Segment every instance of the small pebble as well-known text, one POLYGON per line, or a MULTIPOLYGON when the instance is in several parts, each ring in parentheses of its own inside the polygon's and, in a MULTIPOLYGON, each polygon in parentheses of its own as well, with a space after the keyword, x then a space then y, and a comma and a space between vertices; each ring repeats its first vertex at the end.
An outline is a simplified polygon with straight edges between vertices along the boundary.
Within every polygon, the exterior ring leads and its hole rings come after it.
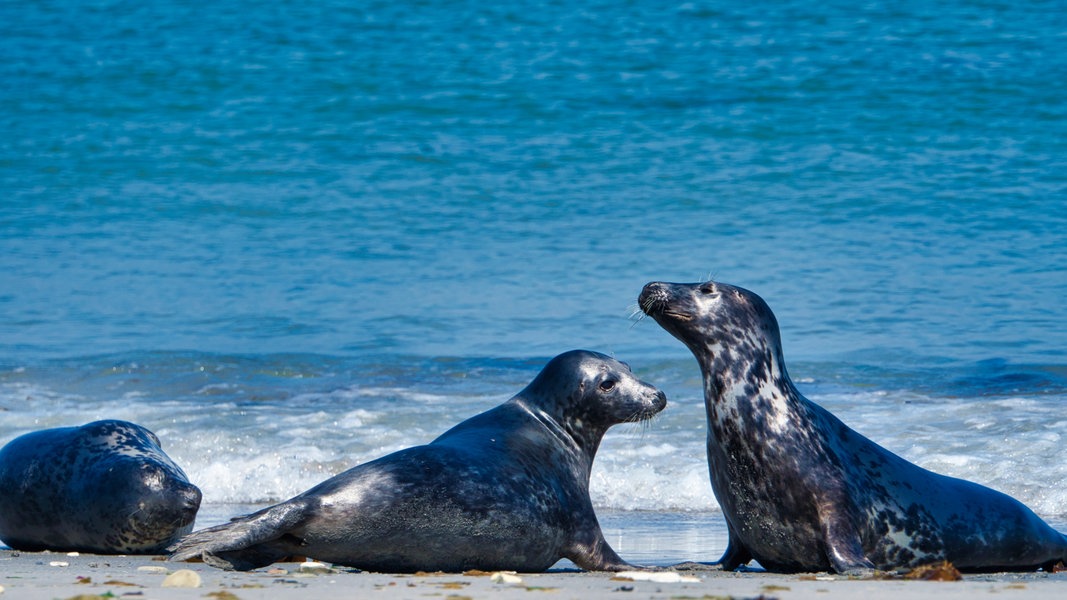
POLYGON ((520 584, 523 582, 522 578, 513 573, 505 572, 494 572, 490 577, 491 582, 496 583, 516 584, 520 584))
POLYGON ((146 573, 161 574, 166 574, 170 572, 166 567, 158 566, 140 566, 136 568, 138 572, 146 573))
POLYGON ((66 556, 71 557, 76 557, 80 556, 80 553, 75 551, 76 552, 70 552, 66 554, 66 556))
POLYGON ((70 563, 63 561, 51 561, 48 566, 57 567, 68 567, 70 563))
POLYGON ((312 561, 307 561, 300 564, 298 568, 298 573, 309 574, 324 574, 334 572, 330 567, 323 563, 312 561))
POLYGON ((289 573, 286 569, 278 568, 271 568, 265 572, 269 575, 285 575, 289 573))
POLYGON ((187 569, 180 569, 168 575, 162 582, 162 587, 181 588, 197 588, 201 586, 201 578, 199 574, 194 571, 187 569))

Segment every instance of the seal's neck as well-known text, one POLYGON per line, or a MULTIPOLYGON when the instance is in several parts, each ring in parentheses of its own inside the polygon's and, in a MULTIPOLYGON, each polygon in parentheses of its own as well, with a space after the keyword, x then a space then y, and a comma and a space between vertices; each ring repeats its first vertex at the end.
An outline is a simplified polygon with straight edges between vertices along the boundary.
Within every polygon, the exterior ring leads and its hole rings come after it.
POLYGON ((573 417, 566 418, 561 414, 554 414, 535 404, 530 404, 516 397, 517 402, 551 439, 552 445, 562 450, 582 471, 587 482, 590 475, 593 460, 605 432, 597 427, 573 417))
POLYGON ((795 411, 802 398, 792 383, 786 371, 781 350, 765 345, 757 345, 733 348, 716 345, 697 355, 703 375, 704 393, 709 425, 724 424, 727 419, 733 422, 733 428, 740 427, 747 429, 783 426, 789 415, 795 411))

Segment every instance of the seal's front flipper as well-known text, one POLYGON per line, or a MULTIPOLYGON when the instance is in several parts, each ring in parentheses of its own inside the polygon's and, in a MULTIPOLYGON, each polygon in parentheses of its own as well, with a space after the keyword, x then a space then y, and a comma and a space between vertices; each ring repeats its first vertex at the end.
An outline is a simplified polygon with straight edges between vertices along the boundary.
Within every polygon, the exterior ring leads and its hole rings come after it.
POLYGON ((237 518, 228 523, 195 532, 184 538, 174 547, 168 560, 179 561, 201 558, 210 565, 230 570, 248 570, 268 565, 289 555, 299 548, 301 541, 289 533, 304 522, 309 511, 308 500, 297 499, 282 504, 276 505, 244 517, 237 518))
POLYGON ((584 531, 579 531, 574 542, 564 555, 582 569, 588 571, 610 571, 615 572, 629 570, 639 570, 643 568, 631 564, 622 559, 606 542, 594 516, 592 526, 584 531))
POLYGON ((728 545, 726 550, 720 559, 711 565, 719 565, 725 571, 732 571, 745 564, 751 561, 753 557, 749 551, 743 544, 728 525, 728 545))
POLYGON ((834 506, 822 505, 820 512, 820 523, 826 549, 827 558, 833 571, 840 574, 857 575, 871 574, 877 567, 868 559, 861 544, 858 531, 850 522, 843 505, 834 506))

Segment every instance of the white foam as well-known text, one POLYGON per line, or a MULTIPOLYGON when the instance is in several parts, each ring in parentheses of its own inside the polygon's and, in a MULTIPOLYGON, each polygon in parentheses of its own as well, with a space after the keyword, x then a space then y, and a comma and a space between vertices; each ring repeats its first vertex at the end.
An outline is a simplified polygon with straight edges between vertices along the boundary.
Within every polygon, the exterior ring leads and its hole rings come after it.
MULTIPOLYGON (((0 383, 0 443, 37 428, 77 425, 101 418, 120 418, 139 423, 157 432, 165 449, 204 492, 206 503, 263 503, 291 497, 348 468, 410 446, 427 443, 458 422, 501 401, 500 397, 419 393, 393 387, 348 387, 328 392, 298 394, 282 402, 238 402, 239 394, 210 386, 198 387, 199 401, 162 399, 133 389, 113 398, 91 398, 22 382, 0 383)), ((872 390, 811 397, 861 433, 916 464, 943 474, 968 479, 1012 495, 1042 515, 1067 515, 1067 465, 1063 448, 1067 433, 1067 418, 1060 416, 1064 398, 1055 396, 999 399, 939 398, 872 390)), ((613 427, 605 437, 594 463, 590 485, 592 498, 597 508, 654 511, 701 511, 717 509, 708 478, 704 406, 697 390, 671 398, 671 406, 651 422, 613 427)))

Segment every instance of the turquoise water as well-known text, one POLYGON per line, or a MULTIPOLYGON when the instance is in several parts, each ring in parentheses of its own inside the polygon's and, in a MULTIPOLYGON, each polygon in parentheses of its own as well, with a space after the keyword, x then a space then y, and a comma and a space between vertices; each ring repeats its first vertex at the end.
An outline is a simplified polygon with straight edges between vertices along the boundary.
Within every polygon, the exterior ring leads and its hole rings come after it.
POLYGON ((134 419, 155 430, 214 505, 283 499, 352 464, 428 439, 518 391, 550 356, 578 346, 615 354, 669 394, 671 406, 651 425, 610 433, 594 469, 594 501, 637 525, 643 510, 716 514, 706 475, 697 366, 684 348, 650 321, 631 318, 641 286, 649 280, 695 281, 711 277, 755 290, 778 314, 791 373, 808 395, 887 447, 927 467, 1002 488, 1054 519, 1067 514, 1067 416, 1067 39, 1061 2, 706 3, 396 2, 216 2, 207 7, 175 2, 68 2, 0 3, 0 443, 31 429, 109 417, 134 419))

